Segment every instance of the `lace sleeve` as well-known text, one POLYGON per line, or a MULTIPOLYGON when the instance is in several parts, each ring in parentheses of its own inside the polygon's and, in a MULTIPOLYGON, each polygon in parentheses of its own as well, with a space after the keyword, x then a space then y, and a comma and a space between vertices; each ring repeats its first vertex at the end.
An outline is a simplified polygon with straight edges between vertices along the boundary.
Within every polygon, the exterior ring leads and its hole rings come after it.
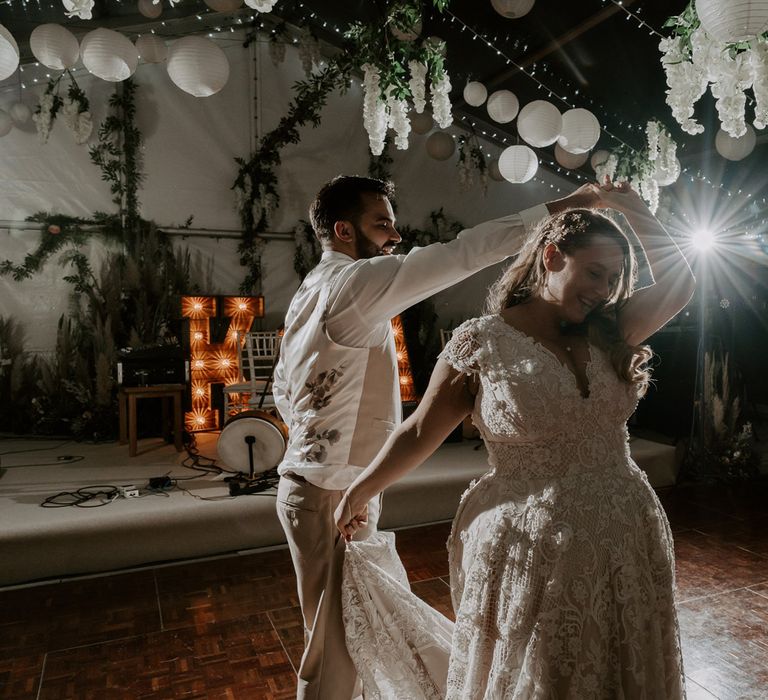
POLYGON ((439 357, 445 361, 458 371, 464 374, 477 374, 480 370, 480 357, 483 350, 483 346, 480 340, 478 319, 472 319, 457 327, 439 357))

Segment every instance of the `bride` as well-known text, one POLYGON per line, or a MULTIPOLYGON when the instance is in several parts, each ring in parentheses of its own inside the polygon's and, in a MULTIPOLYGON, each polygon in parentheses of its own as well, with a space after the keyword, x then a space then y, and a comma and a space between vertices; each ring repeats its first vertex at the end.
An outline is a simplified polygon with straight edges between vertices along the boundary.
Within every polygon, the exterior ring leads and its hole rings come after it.
POLYGON ((374 461, 349 487, 334 516, 347 542, 343 590, 346 641, 369 698, 643 698, 672 700, 686 696, 674 599, 674 554, 668 521, 646 477, 630 458, 626 422, 647 386, 649 349, 641 344, 681 310, 692 296, 694 281, 685 257, 628 184, 594 186, 601 207, 621 211, 642 244, 656 282, 633 293, 637 267, 631 244, 614 222, 593 210, 575 209, 545 219, 488 295, 488 315, 461 324, 441 354, 424 397, 416 412, 396 430, 374 461), (463 494, 448 544, 455 625, 411 594, 390 533, 380 533, 363 542, 348 542, 365 521, 365 503, 425 460, 469 412, 482 435, 489 455, 489 471, 463 494))

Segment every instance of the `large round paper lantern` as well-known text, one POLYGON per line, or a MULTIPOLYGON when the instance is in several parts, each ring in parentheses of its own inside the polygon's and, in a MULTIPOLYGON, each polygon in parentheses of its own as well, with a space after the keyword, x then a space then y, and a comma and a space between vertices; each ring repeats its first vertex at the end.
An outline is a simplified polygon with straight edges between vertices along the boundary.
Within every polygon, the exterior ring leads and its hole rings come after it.
POLYGON ((30 120, 32 113, 30 108, 25 104, 21 102, 17 102, 12 105, 9 110, 9 113, 15 125, 20 126, 26 123, 30 120))
POLYGON ((81 55, 83 63, 87 70, 101 79, 112 82, 119 82, 127 79, 135 72, 138 62, 138 52, 132 42, 125 36, 115 31, 104 28, 98 28, 85 35, 81 43, 81 55))
POLYGON ((39 25, 30 33, 30 49, 37 60, 46 67, 56 70, 64 70, 74 66, 80 56, 80 47, 74 34, 61 25, 48 23, 39 25))
POLYGON ((500 156, 498 164, 499 170, 502 176, 511 183, 524 183, 531 179, 535 174, 538 168, 538 159, 536 155, 529 147, 521 145, 515 145, 505 149, 500 156))
POLYGON ((513 120, 517 116, 519 109, 519 102, 516 96, 510 90, 500 90, 491 94, 488 99, 487 110, 490 118, 499 123, 507 123, 513 120))
POLYGON ((486 87, 482 83, 475 81, 471 81, 466 84, 463 93, 463 98, 468 105, 477 107, 482 105, 486 100, 488 95, 486 87))
POLYGON ((543 147, 551 145, 557 141, 562 129, 562 117, 555 105, 543 100, 536 100, 524 106, 518 116, 517 123, 519 136, 530 145, 536 147, 543 147))
POLYGON ((723 157, 729 160, 738 161, 748 156, 753 150, 756 143, 756 135, 754 130, 751 125, 746 125, 747 131, 742 137, 734 138, 722 129, 718 131, 715 141, 716 151, 723 157))
POLYGON ((206 5, 213 10, 217 12, 230 12, 238 9, 243 5, 243 0, 204 0, 206 5))
POLYGON ((499 159, 495 158, 490 161, 488 165, 488 173, 491 179, 500 182, 504 182, 506 180, 499 170, 499 159))
POLYGON ((573 154, 580 154, 589 152, 599 140, 601 128, 597 118, 588 110, 581 108, 576 108, 565 111, 562 116, 562 129, 557 141, 562 149, 573 154))
POLYGON ((162 13, 162 2, 153 3, 153 0, 138 0, 138 12, 145 17, 152 19, 159 18, 162 13))
POLYGON ((590 164, 593 170, 596 170, 600 166, 606 163, 610 155, 609 151, 602 149, 594 152, 590 159, 590 164))
POLYGON ((147 63, 161 63, 166 60, 168 52, 165 42, 159 37, 153 34, 145 34, 137 38, 135 45, 141 60, 147 63))
POLYGON ((225 54, 218 46, 208 39, 198 36, 186 36, 174 42, 170 47, 167 62, 168 73, 172 81, 182 90, 197 97, 207 97, 219 92, 227 83, 229 75, 229 64, 225 54))
POLYGON ((507 18, 517 18, 522 17, 530 11, 536 0, 491 0, 492 6, 498 13, 507 18))
POLYGON ((429 136, 426 141, 426 149, 429 155, 434 159, 440 161, 444 161, 450 158, 453 154, 455 150, 455 141, 448 133, 440 131, 436 131, 429 136))
POLYGON ((410 113, 410 121, 412 130, 417 134, 425 134, 433 128, 433 117, 431 112, 427 110, 420 113, 414 112, 410 113))
POLYGON ((0 80, 10 77, 16 70, 19 64, 19 51, 17 43, 9 31, 2 25, 0 25, 0 80))
POLYGON ((696 0, 695 6, 701 25, 708 34, 718 41, 729 43, 737 42, 753 38, 768 31, 768 0, 696 0))
POLYGON ((9 113, 4 110, 0 109, 0 137, 7 135, 11 130, 13 126, 13 121, 9 113))
POLYGON ((580 167, 588 160, 588 152, 577 154, 571 153, 565 150, 557 143, 554 150, 555 160, 562 166, 568 169, 575 169, 580 167))

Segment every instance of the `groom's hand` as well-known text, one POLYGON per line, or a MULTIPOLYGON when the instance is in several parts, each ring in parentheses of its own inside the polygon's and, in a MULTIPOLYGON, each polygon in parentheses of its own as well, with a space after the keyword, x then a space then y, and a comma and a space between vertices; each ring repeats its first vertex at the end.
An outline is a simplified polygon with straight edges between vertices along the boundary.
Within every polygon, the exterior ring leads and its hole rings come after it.
POLYGON ((357 531, 366 526, 368 522, 368 507, 366 503, 360 507, 355 507, 348 491, 342 499, 337 508, 334 515, 337 527, 344 538, 348 542, 352 540, 357 531))

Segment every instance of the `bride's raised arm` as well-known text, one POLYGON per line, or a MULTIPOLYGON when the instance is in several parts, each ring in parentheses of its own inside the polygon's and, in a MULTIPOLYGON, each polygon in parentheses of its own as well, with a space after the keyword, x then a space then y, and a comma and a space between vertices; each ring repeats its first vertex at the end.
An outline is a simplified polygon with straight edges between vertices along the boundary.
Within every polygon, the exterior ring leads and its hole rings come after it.
POLYGON ((471 378, 459 372, 442 359, 438 359, 425 394, 415 412, 394 431, 371 464, 357 477, 346 492, 335 513, 337 527, 348 541, 365 519, 365 512, 368 502, 387 487, 424 462, 439 446, 464 417, 472 411, 474 399, 470 386, 471 378))
POLYGON ((618 322, 627 343, 637 346, 662 327, 686 306, 693 294, 695 287, 695 279, 688 263, 679 247, 637 194, 625 182, 614 186, 607 182, 601 186, 600 206, 612 208, 622 213, 633 230, 643 247, 653 275, 654 284, 636 291, 619 312, 618 322))

